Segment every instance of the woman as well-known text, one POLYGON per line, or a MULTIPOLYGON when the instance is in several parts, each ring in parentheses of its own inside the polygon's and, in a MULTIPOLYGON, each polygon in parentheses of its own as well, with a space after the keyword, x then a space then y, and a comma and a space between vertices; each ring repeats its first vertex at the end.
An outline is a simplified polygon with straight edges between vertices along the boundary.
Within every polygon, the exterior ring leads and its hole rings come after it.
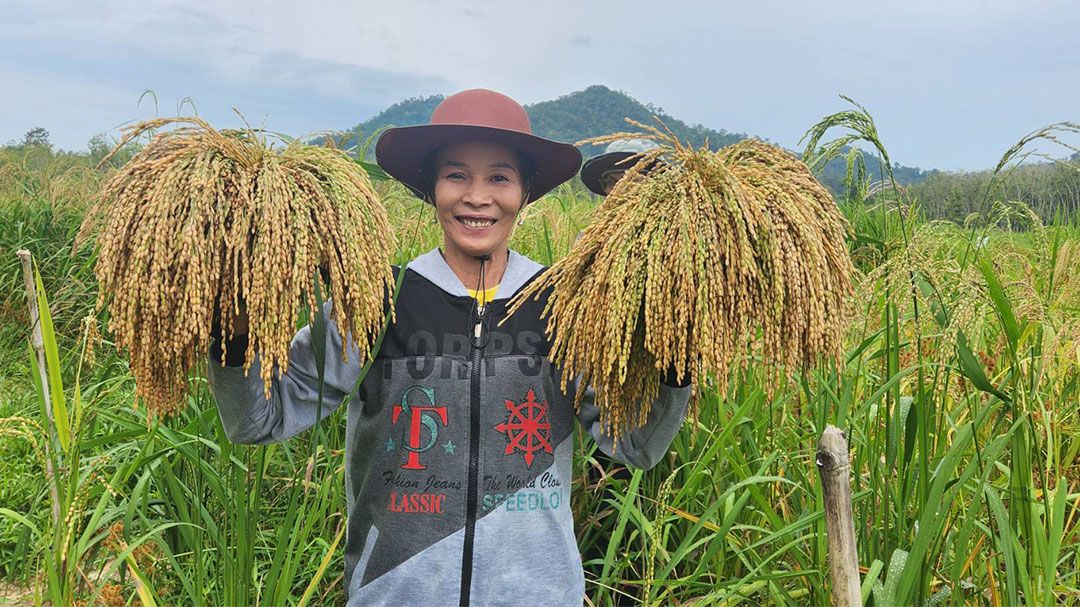
MULTIPOLYGON (((387 130, 376 145, 379 165, 433 206, 444 235, 443 247, 420 256, 406 266, 395 315, 369 373, 348 403, 346 470, 348 513, 345 578, 350 604, 581 605, 584 594, 584 579, 569 507, 574 414, 572 398, 560 392, 560 373, 547 358, 550 345, 541 316, 545 301, 532 302, 504 322, 507 300, 537 275, 542 266, 508 249, 510 233, 521 208, 575 175, 581 156, 574 147, 533 136, 525 109, 508 97, 488 90, 468 90, 449 97, 436 108, 428 125, 387 130)), ((270 400, 265 400, 258 371, 211 364, 210 381, 228 437, 235 442, 262 444, 287 439, 315 423, 319 391, 307 327, 294 337, 288 372, 274 381, 270 400)), ((646 424, 613 446, 599 430, 599 414, 589 395, 576 416, 606 452, 628 464, 648 469, 665 453, 685 414, 690 388, 664 386, 646 424)), ((355 345, 345 346, 329 315, 323 413, 327 414, 352 393, 359 373, 355 345), (349 363, 342 362, 341 348, 350 348, 349 363)), ((228 349, 231 366, 242 360, 243 343, 228 349)))

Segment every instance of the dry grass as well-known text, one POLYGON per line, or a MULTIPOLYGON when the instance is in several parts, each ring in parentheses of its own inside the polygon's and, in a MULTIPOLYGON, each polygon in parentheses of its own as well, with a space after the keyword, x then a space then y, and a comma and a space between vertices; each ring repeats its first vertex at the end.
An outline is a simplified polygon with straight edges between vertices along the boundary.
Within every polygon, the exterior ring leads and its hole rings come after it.
POLYGON ((392 288, 390 257, 394 244, 386 214, 363 169, 340 151, 292 142, 277 148, 253 131, 218 131, 196 117, 148 121, 128 129, 117 150, 143 134, 168 126, 177 127, 154 136, 148 146, 108 179, 80 231, 80 239, 96 230, 99 255, 95 271, 100 285, 99 306, 109 303, 110 328, 120 349, 128 353, 140 395, 154 413, 168 413, 181 406, 188 389, 187 374, 207 353, 215 318, 221 316, 221 337, 233 336, 233 319, 245 302, 250 316, 250 342, 244 366, 247 370, 258 350, 267 391, 274 367, 286 369, 301 304, 315 307, 314 281, 320 267, 327 271, 333 288, 333 319, 343 332, 352 333, 363 359, 381 326, 386 289, 392 288))
MULTIPOLYGON (((848 226, 832 199, 803 163, 779 148, 751 139, 715 152, 683 146, 672 134, 635 123, 662 147, 641 156, 611 192, 573 250, 518 296, 517 304, 549 288, 552 292, 546 314, 553 339, 552 360, 564 369, 563 383, 581 374, 577 403, 587 385, 594 386, 603 426, 617 436, 643 422, 658 391, 661 372, 670 368, 696 385, 707 377, 717 380, 723 394, 731 365, 748 349, 772 365, 802 369, 821 359, 839 356, 851 293, 852 268, 845 242, 848 226), (646 172, 657 161, 661 168, 646 172)), ((589 141, 599 143, 643 134, 622 133, 589 141)))

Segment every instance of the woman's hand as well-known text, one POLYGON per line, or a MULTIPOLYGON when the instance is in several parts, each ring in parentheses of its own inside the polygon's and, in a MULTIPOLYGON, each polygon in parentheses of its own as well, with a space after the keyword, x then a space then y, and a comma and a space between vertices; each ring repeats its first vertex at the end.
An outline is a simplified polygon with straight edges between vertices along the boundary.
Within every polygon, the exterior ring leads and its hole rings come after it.
POLYGON ((245 302, 241 300, 238 306, 238 310, 236 314, 232 315, 232 326, 234 335, 247 335, 249 330, 249 318, 245 302))
POLYGON ((245 303, 241 300, 235 310, 230 306, 226 311, 229 315, 232 331, 230 335, 225 335, 221 319, 221 310, 215 312, 211 330, 209 353, 211 360, 218 361, 224 366, 233 367, 244 366, 248 344, 249 318, 245 303))
POLYGON ((223 325, 221 321, 222 314, 220 310, 215 313, 212 326, 211 336, 219 339, 230 338, 234 338, 247 335, 249 331, 249 317, 245 302, 240 300, 236 309, 231 306, 225 311, 229 317, 232 330, 232 334, 228 336, 223 335, 223 325))

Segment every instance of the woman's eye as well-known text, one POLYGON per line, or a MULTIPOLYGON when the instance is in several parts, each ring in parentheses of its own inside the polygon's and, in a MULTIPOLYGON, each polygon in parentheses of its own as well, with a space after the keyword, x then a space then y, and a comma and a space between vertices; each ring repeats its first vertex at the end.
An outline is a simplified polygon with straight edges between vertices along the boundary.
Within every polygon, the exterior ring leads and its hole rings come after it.
POLYGON ((458 180, 465 179, 465 174, 458 172, 453 172, 455 173, 450 173, 444 176, 444 179, 454 180, 458 180))
POLYGON ((495 175, 492 177, 492 181, 499 182, 507 182, 511 180, 507 177, 508 176, 503 175, 495 175))

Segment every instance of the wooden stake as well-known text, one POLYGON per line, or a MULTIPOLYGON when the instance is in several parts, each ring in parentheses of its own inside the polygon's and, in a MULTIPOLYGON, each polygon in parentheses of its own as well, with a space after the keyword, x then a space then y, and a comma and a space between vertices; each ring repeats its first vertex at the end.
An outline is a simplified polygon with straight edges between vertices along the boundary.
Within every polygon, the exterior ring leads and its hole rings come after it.
POLYGON ((52 521, 54 525, 58 523, 60 514, 60 506, 52 462, 53 440, 55 430, 44 346, 37 301, 37 294, 32 266, 31 254, 28 250, 22 249, 16 252, 22 269, 32 329, 31 345, 37 357, 40 379, 43 390, 48 434, 45 438, 45 464, 47 480, 49 486, 52 509, 52 521))
POLYGON ((816 462, 822 482, 828 543, 828 557, 832 587, 833 604, 837 607, 861 607, 861 594, 856 539, 852 513, 852 501, 848 445, 845 434, 834 426, 828 424, 819 441, 816 462))

